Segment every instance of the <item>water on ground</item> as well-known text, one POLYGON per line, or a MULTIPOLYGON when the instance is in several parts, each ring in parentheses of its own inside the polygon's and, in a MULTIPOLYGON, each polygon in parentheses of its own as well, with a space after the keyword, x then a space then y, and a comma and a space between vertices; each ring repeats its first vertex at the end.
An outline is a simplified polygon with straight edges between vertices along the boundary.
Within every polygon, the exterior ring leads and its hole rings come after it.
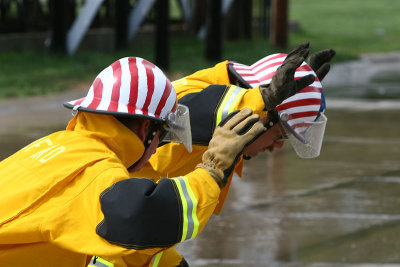
POLYGON ((194 266, 400 266, 400 137, 399 110, 379 110, 349 109, 349 110, 328 110, 328 123, 321 156, 316 159, 299 159, 288 143, 282 150, 272 153, 266 153, 246 162, 242 180, 236 177, 230 191, 228 200, 220 216, 212 218, 198 238, 180 245, 180 250, 194 266))
MULTIPOLYGON (((314 159, 299 159, 288 143, 279 151, 259 155, 246 163, 242 180, 235 176, 225 207, 220 216, 213 216, 203 232, 194 240, 185 242, 177 246, 192 266, 366 266, 400 266, 400 131, 399 117, 400 110, 394 101, 385 106, 385 101, 378 106, 374 101, 358 102, 349 109, 327 109, 328 121, 321 157, 314 159)), ((66 120, 53 121, 50 125, 40 118, 35 122, 36 126, 22 125, 11 132, 3 130, 0 134, 1 159, 34 140, 42 136, 65 127, 66 120)), ((342 100, 330 100, 334 108, 343 106, 342 100)))

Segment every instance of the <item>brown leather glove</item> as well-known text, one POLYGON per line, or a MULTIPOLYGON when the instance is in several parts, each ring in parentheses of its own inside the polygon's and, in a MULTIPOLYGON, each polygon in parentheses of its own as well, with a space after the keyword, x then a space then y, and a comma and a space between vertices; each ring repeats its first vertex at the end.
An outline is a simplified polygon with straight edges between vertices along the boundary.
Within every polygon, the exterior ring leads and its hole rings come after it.
POLYGON ((197 168, 202 168, 208 171, 221 188, 225 186, 227 179, 232 172, 235 165, 245 146, 256 138, 266 130, 262 123, 259 122, 259 115, 255 114, 251 114, 254 112, 249 108, 245 108, 238 112, 232 113, 222 122, 216 128, 207 150, 202 157, 203 162, 197 165, 197 168))
POLYGON ((308 55, 309 51, 309 42, 301 44, 288 54, 282 65, 278 68, 272 79, 271 83, 267 85, 262 85, 259 87, 265 104, 265 109, 269 111, 274 109, 277 105, 281 104, 284 100, 295 94, 299 91, 311 84, 315 79, 314 75, 311 74, 295 80, 294 75, 296 70, 302 63, 308 55))
POLYGON ((326 50, 322 50, 315 53, 310 56, 307 61, 308 65, 312 68, 317 75, 319 80, 322 81, 329 71, 330 69, 330 65, 329 63, 331 60, 336 54, 335 50, 331 49, 324 49, 326 50))

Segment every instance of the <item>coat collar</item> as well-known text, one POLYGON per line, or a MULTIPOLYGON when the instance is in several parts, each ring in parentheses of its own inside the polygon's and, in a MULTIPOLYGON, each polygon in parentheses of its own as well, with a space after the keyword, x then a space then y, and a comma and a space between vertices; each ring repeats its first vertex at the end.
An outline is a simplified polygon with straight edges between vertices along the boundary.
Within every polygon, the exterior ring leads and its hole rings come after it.
POLYGON ((127 169, 141 158, 145 150, 143 143, 136 134, 121 123, 112 115, 108 115, 85 112, 80 112, 68 123, 67 130, 80 132, 82 134, 90 138, 99 139, 107 145, 110 150, 114 152, 127 169))

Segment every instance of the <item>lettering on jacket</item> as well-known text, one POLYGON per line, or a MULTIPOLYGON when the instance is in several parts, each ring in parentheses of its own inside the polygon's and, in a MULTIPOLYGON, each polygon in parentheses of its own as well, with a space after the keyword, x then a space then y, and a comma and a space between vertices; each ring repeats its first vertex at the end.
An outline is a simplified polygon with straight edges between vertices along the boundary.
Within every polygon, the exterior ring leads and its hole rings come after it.
POLYGON ((60 154, 67 150, 66 149, 65 147, 60 145, 54 145, 50 138, 46 137, 39 140, 38 141, 23 148, 23 151, 28 152, 33 152, 30 150, 34 149, 35 154, 34 152, 30 157, 31 158, 37 160, 42 163, 44 163, 50 160, 60 154), (39 148, 42 149, 38 151, 34 148, 39 148))

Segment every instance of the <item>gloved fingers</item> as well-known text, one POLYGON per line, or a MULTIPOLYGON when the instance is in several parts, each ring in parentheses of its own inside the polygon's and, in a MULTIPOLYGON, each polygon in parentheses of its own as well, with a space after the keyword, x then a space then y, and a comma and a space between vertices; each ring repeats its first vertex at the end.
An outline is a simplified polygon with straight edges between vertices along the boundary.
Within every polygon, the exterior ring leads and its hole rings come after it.
POLYGON ((307 51, 304 51, 299 54, 298 57, 289 59, 286 58, 284 62, 278 69, 275 75, 278 74, 278 75, 282 74, 283 78, 281 78, 285 83, 288 81, 293 80, 296 69, 301 66, 308 54, 309 50, 307 48, 307 51))
POLYGON ((311 55, 311 56, 307 61, 307 62, 313 70, 319 69, 324 63, 327 63, 331 61, 331 60, 335 55, 336 54, 335 50, 331 49, 326 49, 317 52, 311 55))
POLYGON ((228 116, 223 119, 219 124, 218 126, 223 127, 227 121, 228 121, 235 115, 240 112, 240 110, 236 110, 228 114, 228 116))
POLYGON ((257 136, 258 136, 262 133, 266 131, 268 129, 260 122, 256 122, 245 134, 252 137, 257 136))
POLYGON ((306 50, 299 51, 299 52, 296 56, 292 56, 292 57, 287 56, 284 61, 280 68, 290 68, 290 69, 295 66, 297 67, 293 69, 295 69, 301 65, 305 60, 309 53, 309 49, 304 49, 306 50))
POLYGON ((241 110, 239 112, 233 116, 228 120, 226 120, 226 121, 222 127, 226 129, 232 129, 241 122, 253 114, 253 110, 249 108, 245 108, 241 110))
POLYGON ((255 114, 252 114, 252 115, 248 117, 242 121, 232 129, 233 131, 239 135, 242 135, 248 131, 254 124, 260 120, 260 119, 259 115, 255 114))
POLYGON ((244 133, 240 135, 240 140, 238 140, 238 144, 237 145, 245 146, 246 145, 257 138, 258 137, 264 132, 266 131, 266 129, 264 125, 261 122, 257 121, 255 122, 253 119, 253 123, 249 123, 245 126, 250 126, 244 133))
POLYGON ((309 46, 309 42, 304 42, 306 43, 303 43, 294 48, 287 56, 286 59, 291 59, 293 57, 297 57, 297 55, 303 53, 303 51, 308 50, 309 46))
POLYGON ((296 80, 295 79, 296 84, 295 88, 295 92, 291 92, 292 94, 293 95, 300 91, 306 87, 311 84, 315 81, 315 76, 312 74, 310 74, 303 77, 296 80))
POLYGON ((316 72, 317 76, 320 81, 322 81, 329 71, 330 69, 330 64, 328 63, 324 63, 316 72))
POLYGON ((317 52, 311 55, 311 56, 307 61, 307 62, 310 66, 316 73, 320 81, 324 80, 323 79, 329 71, 330 67, 329 63, 331 60, 336 54, 335 50, 331 49, 326 49, 317 52))

